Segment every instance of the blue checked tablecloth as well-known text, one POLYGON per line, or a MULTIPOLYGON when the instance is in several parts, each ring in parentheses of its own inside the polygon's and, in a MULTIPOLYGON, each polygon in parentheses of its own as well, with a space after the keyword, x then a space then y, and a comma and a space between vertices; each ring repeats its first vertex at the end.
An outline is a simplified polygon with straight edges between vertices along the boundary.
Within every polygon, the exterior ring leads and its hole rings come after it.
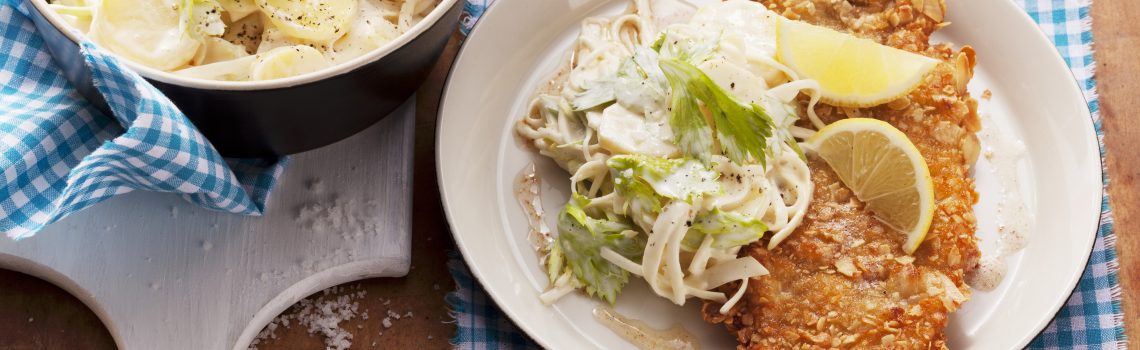
POLYGON ((98 90, 108 102, 113 115, 105 115, 81 96, 63 76, 27 15, 29 10, 17 0, 0 0, 0 173, 0 232, 17 239, 31 236, 46 225, 113 196, 138 189, 175 193, 190 201, 211 209, 247 215, 260 215, 271 188, 284 167, 285 160, 223 159, 175 106, 153 86, 90 43, 82 44, 84 62, 92 68, 98 90))
MULTIPOLYGON (((1106 194, 1102 201, 1101 223, 1091 257, 1078 286, 1054 320, 1029 345, 1028 349, 1122 349, 1126 347, 1120 299, 1121 291, 1117 278, 1118 261, 1116 256, 1112 214, 1106 194)), ((1039 25, 1041 30, 1053 41, 1079 81, 1092 112, 1103 158, 1103 133, 1095 87, 1091 23, 1089 8, 1091 0, 1015 0, 1039 25)), ((454 256, 449 265, 458 289, 447 297, 456 317, 457 333, 452 342, 457 349, 518 349, 539 348, 528 338, 498 309, 479 284, 470 274, 466 266, 460 258, 454 256)), ((464 33, 468 32, 492 0, 468 0, 463 17, 464 33)), ((1108 182, 1106 170, 1104 183, 1108 182)))

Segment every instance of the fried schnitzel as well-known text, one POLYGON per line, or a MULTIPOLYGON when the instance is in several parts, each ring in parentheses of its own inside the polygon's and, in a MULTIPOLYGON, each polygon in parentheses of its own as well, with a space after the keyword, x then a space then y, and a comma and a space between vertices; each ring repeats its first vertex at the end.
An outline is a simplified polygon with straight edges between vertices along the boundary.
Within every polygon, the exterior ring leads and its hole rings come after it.
MULTIPOLYGON (((859 110, 821 105, 815 110, 825 122, 851 117, 881 118, 905 133, 921 152, 933 178, 937 209, 925 242, 912 256, 901 250, 906 237, 878 221, 820 158, 808 156, 815 191, 805 220, 778 248, 766 250, 766 240, 751 244, 740 253, 752 255, 770 271, 770 276, 750 279, 745 298, 726 314, 719 313, 720 303, 705 302, 703 315, 708 322, 724 324, 736 337, 742 349, 809 348, 946 349, 945 327, 951 313, 969 298, 970 291, 963 278, 975 267, 980 255, 975 236, 976 222, 972 207, 978 200, 969 170, 979 153, 977 103, 965 90, 975 63, 973 51, 969 46, 956 51, 949 44, 929 44, 929 35, 943 25, 944 4, 939 0, 763 0, 763 5, 784 16, 847 32, 942 61, 912 94, 884 105, 859 110)), ((739 284, 726 286, 723 290, 735 290, 739 284)), ((799 108, 806 109, 805 99, 799 108)))

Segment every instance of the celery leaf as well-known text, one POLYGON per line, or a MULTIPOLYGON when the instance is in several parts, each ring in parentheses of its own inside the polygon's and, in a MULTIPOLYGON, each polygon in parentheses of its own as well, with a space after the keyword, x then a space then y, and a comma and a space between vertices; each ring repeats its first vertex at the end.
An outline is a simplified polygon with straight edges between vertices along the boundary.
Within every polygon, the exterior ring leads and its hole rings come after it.
POLYGON ((711 127, 705 117, 704 110, 711 114, 711 119, 722 153, 735 163, 744 164, 751 160, 762 164, 766 162, 767 138, 772 136, 774 124, 763 108, 759 105, 742 101, 720 87, 699 69, 690 63, 675 59, 661 59, 660 66, 666 77, 672 90, 670 125, 675 133, 675 141, 685 154, 708 163, 711 157, 712 147, 711 127))
POLYGON ((625 257, 635 261, 640 260, 646 243, 645 235, 637 232, 633 225, 619 217, 597 218, 589 216, 583 208, 590 201, 576 194, 564 207, 558 218, 558 228, 559 234, 556 240, 559 254, 556 261, 567 265, 574 276, 591 296, 596 296, 612 304, 616 301, 617 296, 628 281, 629 272, 601 257, 601 248, 608 248, 625 257))
POLYGON ((684 247, 689 250, 695 250, 700 246, 706 235, 711 235, 713 239, 712 247, 719 249, 723 249, 746 245, 760 239, 767 230, 767 226, 756 218, 746 216, 733 212, 721 211, 718 207, 699 215, 691 222, 690 228, 683 240, 684 247))

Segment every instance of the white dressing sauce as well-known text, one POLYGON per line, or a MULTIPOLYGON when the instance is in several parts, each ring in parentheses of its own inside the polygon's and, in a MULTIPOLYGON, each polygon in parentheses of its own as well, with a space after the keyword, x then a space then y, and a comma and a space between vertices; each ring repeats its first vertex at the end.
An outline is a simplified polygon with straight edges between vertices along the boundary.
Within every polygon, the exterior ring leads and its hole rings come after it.
POLYGON ((736 65, 745 66, 753 73, 760 75, 766 86, 781 83, 786 79, 780 71, 764 62, 755 60, 762 57, 774 60, 776 52, 776 30, 777 14, 753 3, 741 1, 719 3, 720 5, 703 7, 696 12, 690 22, 692 25, 720 33, 721 39, 716 52, 722 57, 736 65))
POLYGON ((679 325, 663 330, 656 329, 639 320, 628 318, 618 313, 610 307, 602 305, 593 310, 594 317, 602 324, 626 340, 643 350, 672 349, 686 349, 699 350, 699 344, 695 337, 679 325))
POLYGON ((516 177, 515 186, 515 195, 528 220, 529 232, 528 238, 535 250, 542 254, 548 253, 553 241, 551 231, 545 222, 541 199, 541 179, 536 173, 535 165, 532 163, 522 169, 516 177))
POLYGON ((658 30, 662 29, 676 23, 683 23, 689 21, 693 14, 697 10, 697 6, 690 2, 678 0, 659 0, 648 3, 652 13, 652 17, 655 23, 658 28, 654 28, 654 33, 658 30))
POLYGON ((984 252, 977 268, 968 277, 968 283, 975 289, 986 291, 992 290, 998 286, 1003 278, 1007 269, 1005 259, 1024 248, 1028 243, 1034 220, 1033 215, 1028 209, 1021 193, 1017 170, 1018 164, 1025 155, 1025 146, 1021 141, 997 127, 988 117, 983 117, 984 128, 980 134, 983 146, 983 155, 991 166, 991 173, 996 179, 1001 190, 997 210, 997 222, 998 244, 995 252, 984 252))

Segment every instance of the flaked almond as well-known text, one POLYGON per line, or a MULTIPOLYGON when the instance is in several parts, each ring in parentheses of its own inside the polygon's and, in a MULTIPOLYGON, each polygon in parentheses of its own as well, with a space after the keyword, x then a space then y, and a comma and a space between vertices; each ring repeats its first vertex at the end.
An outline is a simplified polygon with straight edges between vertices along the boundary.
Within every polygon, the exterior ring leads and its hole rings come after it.
POLYGON ((896 8, 896 10, 891 13, 890 17, 890 21, 893 26, 898 26, 907 24, 914 20, 914 7, 906 4, 902 4, 896 8))
POLYGON ((936 22, 940 22, 944 21, 945 7, 943 0, 912 0, 911 2, 915 8, 919 10, 922 13, 936 22))
POLYGON ((898 111, 899 110, 903 110, 910 106, 911 102, 909 98, 905 96, 899 98, 887 103, 887 105, 890 109, 898 111))
POLYGON ((980 140, 976 134, 970 133, 964 138, 962 140, 961 148, 963 152, 964 158, 968 167, 973 167, 976 163, 980 154, 980 140))
POLYGON ((835 263, 836 269, 841 273, 849 277, 853 276, 857 270, 852 261, 850 257, 845 256, 838 259, 835 263))
POLYGON ((956 89, 959 95, 965 95, 967 91, 967 86, 974 74, 974 67, 968 54, 964 51, 960 51, 954 58, 954 71, 953 75, 956 89))

